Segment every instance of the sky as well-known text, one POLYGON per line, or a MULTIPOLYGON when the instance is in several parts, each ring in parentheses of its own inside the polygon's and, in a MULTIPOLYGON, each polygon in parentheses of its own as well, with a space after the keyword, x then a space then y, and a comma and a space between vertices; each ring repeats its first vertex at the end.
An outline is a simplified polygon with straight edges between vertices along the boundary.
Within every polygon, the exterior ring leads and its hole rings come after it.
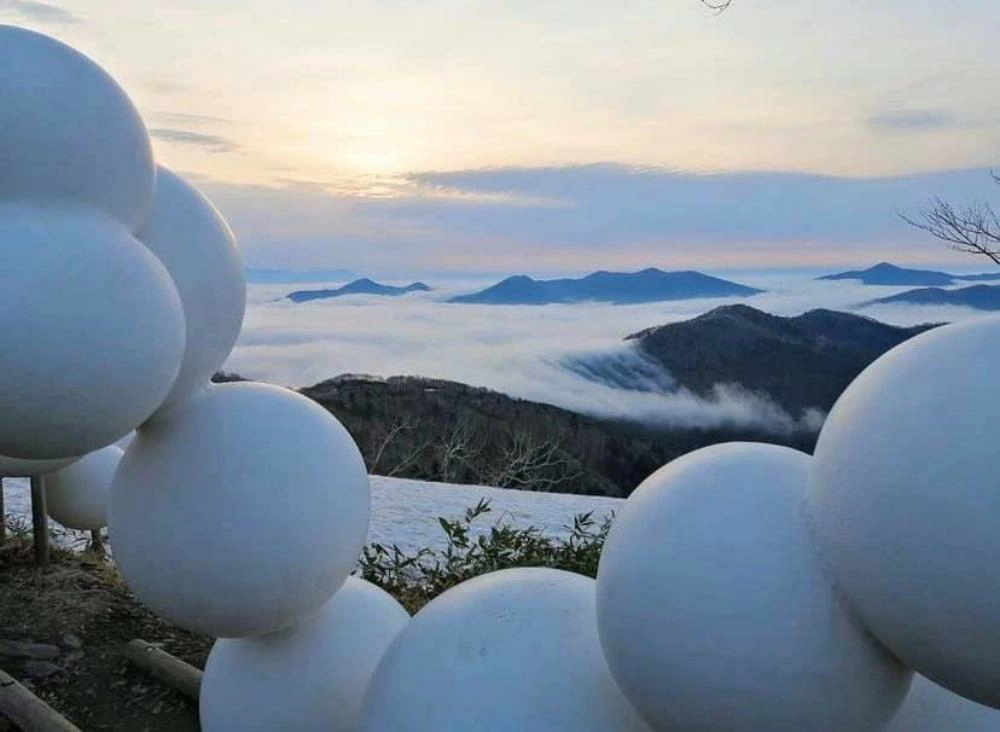
POLYGON ((898 211, 914 212, 934 194, 965 201, 999 196, 985 172, 1000 160, 1000 55, 994 51, 1000 4, 990 0, 736 0, 727 12, 716 15, 696 0, 532 0, 352 0, 179 0, 154 4, 131 0, 0 0, 0 20, 52 34, 88 54, 120 81, 145 117, 158 159, 205 189, 232 223, 251 267, 341 268, 390 278, 430 273, 581 272, 597 268, 686 267, 707 269, 863 265, 885 258, 915 264, 968 262, 901 223, 898 211))

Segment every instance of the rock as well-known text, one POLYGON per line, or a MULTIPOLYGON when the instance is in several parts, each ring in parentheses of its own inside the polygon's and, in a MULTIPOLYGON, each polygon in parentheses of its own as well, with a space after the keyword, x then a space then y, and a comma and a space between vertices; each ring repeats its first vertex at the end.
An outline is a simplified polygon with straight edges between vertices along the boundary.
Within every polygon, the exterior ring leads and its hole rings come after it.
POLYGON ((57 645, 34 643, 30 641, 0 640, 0 657, 32 659, 38 661, 50 660, 60 657, 61 651, 57 645))
POLYGON ((60 666, 51 662, 30 660, 24 663, 24 673, 31 678, 46 678, 63 672, 65 670, 60 666))

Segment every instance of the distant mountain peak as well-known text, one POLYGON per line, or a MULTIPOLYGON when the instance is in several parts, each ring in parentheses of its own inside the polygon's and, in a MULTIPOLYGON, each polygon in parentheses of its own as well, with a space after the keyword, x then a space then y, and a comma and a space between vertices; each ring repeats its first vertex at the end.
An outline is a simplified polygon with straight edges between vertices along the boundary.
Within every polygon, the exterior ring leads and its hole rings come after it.
POLYGON ((866 285, 897 286, 945 286, 964 281, 979 281, 1000 280, 1000 272, 979 274, 958 275, 939 271, 907 268, 883 261, 863 270, 849 271, 817 277, 818 280, 857 280, 866 285))
POLYGON ((289 293, 286 298, 298 303, 314 300, 334 298, 349 295, 359 295, 398 296, 413 292, 426 292, 432 289, 422 282, 415 282, 404 287, 385 285, 377 282, 367 277, 363 277, 352 281, 341 287, 333 289, 301 290, 289 293))
POLYGON ((580 278, 566 278, 547 280, 537 280, 525 275, 511 276, 479 292, 453 297, 447 302, 503 305, 536 305, 560 303, 602 302, 612 304, 633 304, 701 298, 744 297, 759 293, 758 289, 692 271, 666 272, 653 267, 630 273, 598 271, 580 278))

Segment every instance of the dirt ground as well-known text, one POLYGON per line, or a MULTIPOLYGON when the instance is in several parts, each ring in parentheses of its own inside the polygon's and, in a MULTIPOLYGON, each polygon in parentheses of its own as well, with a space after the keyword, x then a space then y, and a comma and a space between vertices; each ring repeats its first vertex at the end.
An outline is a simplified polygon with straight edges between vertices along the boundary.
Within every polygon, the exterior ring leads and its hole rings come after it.
MULTIPOLYGON (((29 545, 9 542, 0 549, 0 651, 24 641, 60 647, 58 656, 48 647, 48 658, 19 658, 14 655, 0 655, 0 666, 83 730, 119 730, 131 732, 182 732, 199 729, 196 705, 134 667, 120 655, 122 645, 137 638, 162 645, 164 650, 202 669, 212 641, 174 627, 140 605, 125 586, 111 563, 91 555, 55 551, 50 566, 37 568, 29 545)), ((0 731, 14 728, 0 717, 0 731)))

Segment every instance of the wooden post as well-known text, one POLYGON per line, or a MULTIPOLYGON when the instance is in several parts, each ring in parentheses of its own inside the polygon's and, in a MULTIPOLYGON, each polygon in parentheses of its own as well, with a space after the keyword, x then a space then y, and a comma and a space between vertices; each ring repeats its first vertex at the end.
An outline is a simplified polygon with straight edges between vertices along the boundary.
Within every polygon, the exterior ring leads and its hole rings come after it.
POLYGON ((46 566, 49 561, 49 546, 48 521, 44 481, 43 476, 34 476, 30 478, 32 507, 33 535, 35 557, 37 566, 46 566))
POLYGON ((95 555, 104 558, 106 554, 102 538, 100 529, 95 529, 91 531, 91 540, 89 548, 89 551, 95 555))
POLYGON ((9 675, 0 670, 0 715, 10 720, 21 732, 81 732, 79 728, 71 723, 9 675))
POLYGON ((199 698, 203 672, 166 652, 154 645, 139 639, 129 641, 123 650, 124 656, 157 679, 184 695, 197 702, 199 698))

